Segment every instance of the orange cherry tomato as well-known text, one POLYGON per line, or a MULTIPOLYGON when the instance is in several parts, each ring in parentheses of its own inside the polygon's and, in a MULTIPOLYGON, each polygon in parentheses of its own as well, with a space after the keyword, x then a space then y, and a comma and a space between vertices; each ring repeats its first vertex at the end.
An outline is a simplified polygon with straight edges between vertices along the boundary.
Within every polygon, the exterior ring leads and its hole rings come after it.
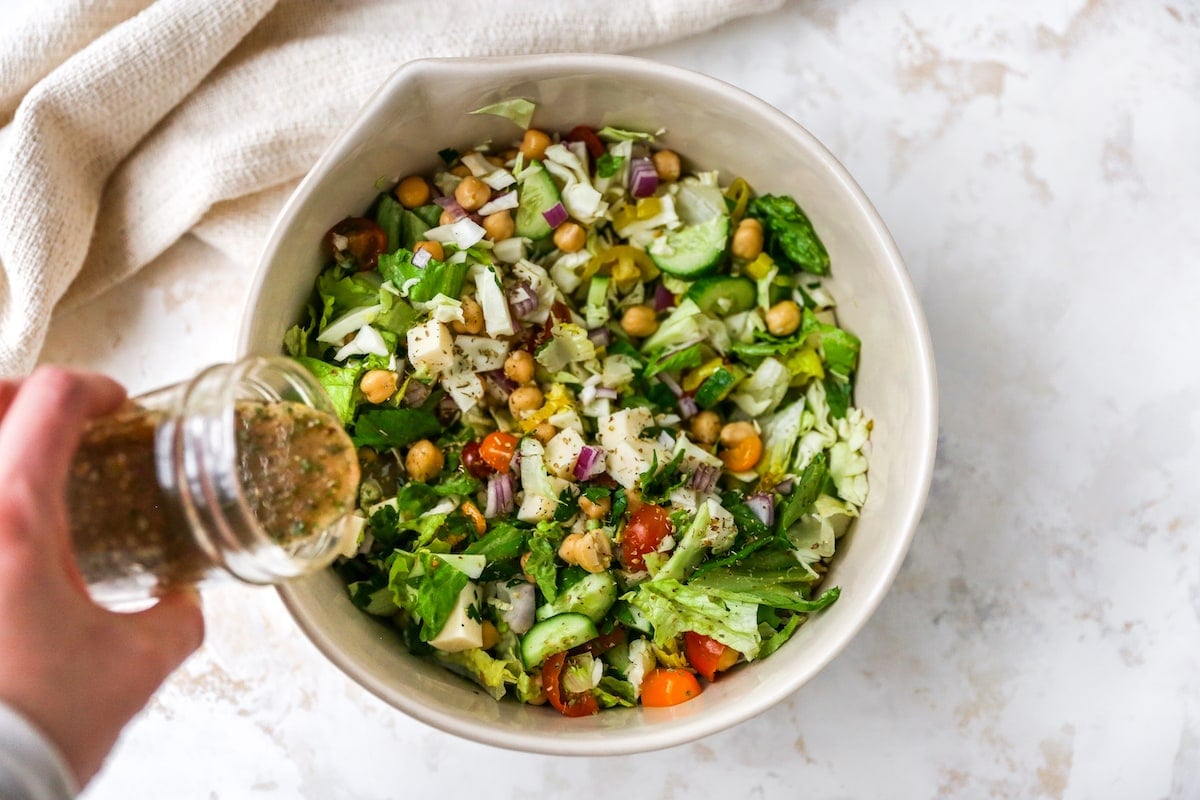
POLYGON ((685 641, 685 653, 689 663, 697 672, 710 681, 715 680, 716 673, 727 669, 735 664, 739 656, 737 651, 706 635, 689 631, 684 633, 685 641))
POLYGON ((739 472, 750 470, 759 463, 763 453, 763 441, 756 433, 739 440, 727 449, 720 453, 720 457, 730 471, 739 472))
POLYGON ((677 705, 698 696, 702 690, 698 680, 690 671, 676 668, 658 668, 648 673, 643 680, 641 687, 642 705, 649 707, 665 707, 677 705))
POLYGON ((483 461, 497 472, 508 472, 519 441, 517 437, 507 432, 496 431, 486 435, 480 444, 479 454, 483 461))
POLYGON ((326 253, 333 257, 345 252, 353 257, 362 271, 372 270, 376 267, 379 255, 387 249, 387 235, 380 225, 371 219, 359 217, 346 217, 327 232, 323 242, 326 253))
POLYGON ((644 555, 657 550, 664 538, 672 532, 673 528, 667 511, 659 505, 647 504, 640 507, 632 516, 621 534, 621 564, 629 571, 639 571, 645 569, 644 555))
POLYGON ((561 683, 561 675, 568 654, 564 651, 549 656, 542 665, 542 686, 551 705, 565 716, 576 717, 592 715, 599 711, 598 701, 592 693, 564 694, 561 683))

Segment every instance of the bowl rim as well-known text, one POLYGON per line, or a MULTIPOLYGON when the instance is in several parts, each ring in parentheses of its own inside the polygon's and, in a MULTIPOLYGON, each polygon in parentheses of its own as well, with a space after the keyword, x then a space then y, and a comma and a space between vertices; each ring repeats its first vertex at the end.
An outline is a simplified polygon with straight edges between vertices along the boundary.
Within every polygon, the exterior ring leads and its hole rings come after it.
POLYGON ((880 251, 903 299, 902 316, 914 335, 919 396, 909 423, 919 427, 918 441, 923 441, 909 468, 913 487, 891 526, 896 531, 884 552, 885 573, 855 604, 855 613, 822 640, 820 653, 809 659, 806 668, 773 685, 760 685, 750 701, 678 720, 670 720, 620 731, 594 731, 592 736, 560 737, 506 729, 503 745, 488 736, 491 727, 421 704, 393 690, 343 654, 322 631, 314 628, 303 612, 294 588, 284 584, 275 587, 285 607, 312 644, 346 675, 387 704, 432 727, 478 743, 513 750, 552 755, 598 756, 631 754, 675 746, 722 731, 758 715, 795 693, 839 656, 873 616, 893 584, 913 540, 930 490, 936 453, 939 409, 936 370, 931 339, 916 291, 901 254, 887 226, 859 185, 832 152, 798 121, 753 94, 717 78, 694 71, 635 56, 583 53, 415 59, 400 66, 374 91, 301 180, 277 214, 257 260, 254 277, 243 308, 237 342, 239 358, 256 352, 250 339, 254 307, 265 286, 271 255, 278 250, 289 222, 315 185, 326 179, 329 170, 349 156, 370 121, 369 110, 411 82, 440 74, 465 80, 473 75, 548 71, 560 77, 583 73, 599 73, 619 79, 622 75, 644 79, 649 70, 656 80, 719 95, 789 132, 841 186, 867 223, 863 231, 880 251))

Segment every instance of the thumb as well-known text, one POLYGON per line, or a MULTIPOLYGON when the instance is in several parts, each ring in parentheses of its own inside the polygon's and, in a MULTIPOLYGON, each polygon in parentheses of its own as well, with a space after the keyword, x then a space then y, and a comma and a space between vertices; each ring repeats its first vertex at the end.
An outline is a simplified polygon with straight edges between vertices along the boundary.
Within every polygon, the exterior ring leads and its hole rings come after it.
POLYGON ((127 616, 128 622, 148 645, 147 649, 156 656, 155 662, 160 667, 161 673, 157 680, 162 681, 200 647, 204 637, 204 622, 199 594, 193 589, 177 589, 162 596, 155 605, 148 609, 127 616))

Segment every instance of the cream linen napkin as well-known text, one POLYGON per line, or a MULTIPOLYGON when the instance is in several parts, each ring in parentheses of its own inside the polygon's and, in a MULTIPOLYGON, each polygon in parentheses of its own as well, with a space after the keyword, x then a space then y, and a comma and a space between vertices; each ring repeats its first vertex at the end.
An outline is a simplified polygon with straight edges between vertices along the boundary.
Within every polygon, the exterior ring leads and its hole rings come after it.
POLYGON ((25 21, 0 29, 0 216, 0 376, 24 375, 34 363, 51 317, 95 296, 143 267, 190 230, 249 269, 259 252, 265 227, 296 182, 372 92, 400 64, 421 57, 513 54, 558 51, 618 52, 695 34, 734 18, 778 8, 784 0, 378 0, 357 3, 310 0, 39 0, 25 21))

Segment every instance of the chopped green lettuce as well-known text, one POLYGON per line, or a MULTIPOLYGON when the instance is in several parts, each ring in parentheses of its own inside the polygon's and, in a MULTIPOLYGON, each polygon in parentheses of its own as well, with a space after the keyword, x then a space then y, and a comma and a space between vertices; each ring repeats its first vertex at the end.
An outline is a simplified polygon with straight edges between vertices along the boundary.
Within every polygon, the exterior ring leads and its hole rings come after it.
POLYGON ((704 634, 740 652, 750 661, 757 655, 761 641, 758 629, 756 604, 738 599, 725 599, 708 591, 695 588, 675 580, 663 580, 643 583, 622 598, 647 616, 654 629, 653 642, 661 648, 688 630, 704 634))
POLYGON ((510 120, 523 129, 529 129, 536 106, 533 102, 527 99, 518 97, 505 100, 479 108, 469 113, 478 115, 483 114, 497 116, 510 120))
POLYGON ((747 208, 747 215, 760 221, 764 229, 765 249, 778 264, 789 266, 793 270, 800 270, 818 275, 828 275, 830 268, 830 259, 828 253, 807 216, 793 198, 787 196, 765 195, 751 200, 747 208))

